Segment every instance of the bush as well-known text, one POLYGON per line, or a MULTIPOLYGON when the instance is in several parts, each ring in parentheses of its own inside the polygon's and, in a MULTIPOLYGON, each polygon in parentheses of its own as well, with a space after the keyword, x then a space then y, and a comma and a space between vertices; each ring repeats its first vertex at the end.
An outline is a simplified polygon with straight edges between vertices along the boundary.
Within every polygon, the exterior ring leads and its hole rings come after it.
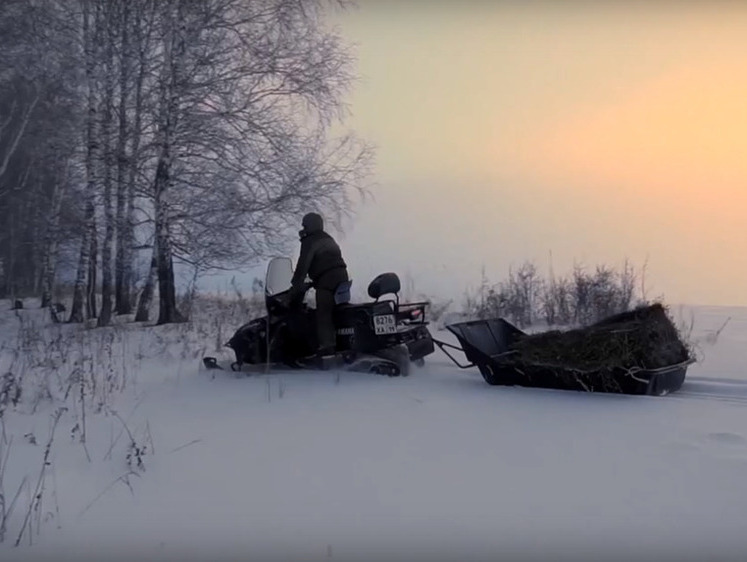
POLYGON ((552 272, 548 278, 541 277, 536 266, 528 260, 517 269, 510 269, 507 279, 491 286, 484 274, 477 295, 466 295, 465 314, 472 318, 502 317, 523 328, 541 323, 551 326, 585 325, 648 303, 644 296, 636 292, 638 275, 632 266, 626 261, 620 271, 600 264, 591 273, 576 265, 570 275, 557 278, 552 272))

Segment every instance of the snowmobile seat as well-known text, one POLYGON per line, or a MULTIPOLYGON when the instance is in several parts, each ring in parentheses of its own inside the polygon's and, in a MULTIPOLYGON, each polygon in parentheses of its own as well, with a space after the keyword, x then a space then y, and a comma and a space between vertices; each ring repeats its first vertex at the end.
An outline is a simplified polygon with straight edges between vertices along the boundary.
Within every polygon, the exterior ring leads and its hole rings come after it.
POLYGON ((373 279, 368 287, 368 295, 377 301, 382 295, 389 294, 393 294, 397 295, 401 289, 401 285, 400 280, 396 273, 390 272, 378 275, 375 279, 373 279))

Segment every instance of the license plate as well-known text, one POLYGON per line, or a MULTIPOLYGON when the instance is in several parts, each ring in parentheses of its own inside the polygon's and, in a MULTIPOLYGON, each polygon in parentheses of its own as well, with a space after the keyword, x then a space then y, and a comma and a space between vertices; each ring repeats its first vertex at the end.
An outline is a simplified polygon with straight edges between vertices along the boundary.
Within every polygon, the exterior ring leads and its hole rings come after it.
POLYGON ((386 315, 377 315, 373 316, 374 326, 375 335, 392 334, 396 333, 396 323, 395 316, 391 314, 386 315))

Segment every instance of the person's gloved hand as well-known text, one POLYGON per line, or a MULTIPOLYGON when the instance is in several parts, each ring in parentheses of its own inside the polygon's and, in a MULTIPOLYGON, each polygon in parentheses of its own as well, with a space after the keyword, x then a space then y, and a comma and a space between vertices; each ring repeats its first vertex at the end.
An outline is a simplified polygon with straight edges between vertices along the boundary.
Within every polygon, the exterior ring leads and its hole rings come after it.
POLYGON ((305 287, 297 288, 293 287, 290 291, 288 295, 288 299, 287 303, 288 307, 292 309, 300 306, 303 300, 305 293, 305 287))
POLYGON ((296 288, 292 288, 290 292, 289 305, 291 309, 300 308, 303 304, 304 298, 308 290, 313 287, 313 282, 307 282, 296 288))

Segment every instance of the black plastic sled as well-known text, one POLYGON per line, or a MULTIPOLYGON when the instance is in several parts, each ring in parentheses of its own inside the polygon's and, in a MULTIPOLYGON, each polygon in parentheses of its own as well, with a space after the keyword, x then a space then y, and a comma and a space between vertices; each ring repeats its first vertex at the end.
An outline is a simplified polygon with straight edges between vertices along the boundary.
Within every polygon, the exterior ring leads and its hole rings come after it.
POLYGON ((684 382, 688 365, 694 361, 689 360, 655 369, 627 369, 622 367, 604 371, 582 371, 569 367, 535 365, 529 364, 519 367, 504 364, 501 359, 512 353, 510 345, 527 334, 502 318, 476 320, 452 324, 445 327, 458 339, 459 346, 436 340, 433 342, 461 369, 477 367, 486 382, 491 385, 516 386, 578 391, 660 396, 679 390, 684 382), (450 353, 449 349, 461 351, 469 363, 462 364, 450 353))

